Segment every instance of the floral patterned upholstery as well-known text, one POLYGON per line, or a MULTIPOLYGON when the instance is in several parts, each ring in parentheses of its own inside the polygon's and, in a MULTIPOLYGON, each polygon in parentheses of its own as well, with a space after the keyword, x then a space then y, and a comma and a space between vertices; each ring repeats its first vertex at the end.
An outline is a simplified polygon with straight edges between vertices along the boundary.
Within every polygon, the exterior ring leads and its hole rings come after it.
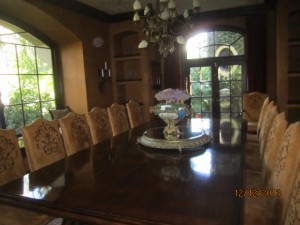
POLYGON ((60 134, 58 121, 56 120, 49 121, 44 119, 37 119, 31 124, 26 126, 22 129, 25 147, 31 171, 33 171, 48 165, 65 157, 66 155, 64 146, 61 134, 60 134))
POLYGON ((16 132, 15 130, 11 129, 10 130, 0 129, 0 185, 4 185, 3 184, 20 177, 26 174, 26 171, 24 163, 20 149, 18 143, 16 132))
POLYGON ((289 204, 289 205, 285 219, 285 221, 284 225, 300 225, 300 171, 298 168, 298 175, 296 180, 294 184, 294 187, 289 204))
POLYGON ((63 118, 59 119, 59 123, 62 131, 63 140, 65 145, 66 152, 68 156, 76 153, 77 152, 90 147, 94 144, 92 144, 92 139, 88 124, 86 118, 84 114, 78 114, 74 112, 70 112, 68 115, 63 118))
POLYGON ((287 127, 288 123, 286 120, 286 116, 284 112, 283 112, 275 116, 268 136, 266 146, 264 153, 263 162, 264 162, 263 169, 263 181, 266 185, 269 181, 271 173, 274 169, 277 155, 279 148, 280 143, 283 137, 285 131, 287 127))
POLYGON ((276 191, 276 196, 272 197, 259 197, 255 198, 251 197, 246 197, 245 202, 244 221, 244 225, 258 225, 256 224, 264 225, 282 225, 286 216, 287 209, 292 195, 293 187, 297 174, 294 172, 299 170, 300 156, 299 148, 300 144, 300 122, 298 122, 290 125, 286 130, 281 140, 276 159, 276 163, 271 176, 269 186, 265 185, 260 186, 257 182, 254 186, 247 186, 246 188, 250 189, 254 188, 258 190, 267 189, 276 191))
POLYGON ((143 122, 144 124, 144 116, 143 109, 140 105, 138 101, 132 100, 130 100, 126 105, 127 110, 129 119, 130 127, 133 128, 142 124, 143 122))
POLYGON ((290 125, 286 131, 282 139, 277 158, 272 179, 272 188, 276 189, 280 189, 281 193, 281 197, 276 203, 274 208, 276 213, 282 213, 280 219, 282 220, 287 208, 288 203, 288 199, 289 199, 292 192, 292 187, 297 175, 295 172, 298 169, 300 161, 300 154, 299 150, 300 142, 300 122, 297 122, 290 125))
POLYGON ((107 110, 106 108, 102 108, 94 107, 91 111, 86 114, 87 121, 91 132, 93 143, 95 145, 103 141, 112 137, 112 132, 110 123, 107 110))
MULTIPOLYGON (((26 174, 24 163, 20 150, 15 130, 11 129, 5 130, 0 128, 0 185, 2 185, 20 177, 26 174)), ((0 204, 0 224, 7 225, 44 225, 48 223, 55 218, 47 215, 28 210, 13 207, 8 205, 0 204)))
POLYGON ((117 103, 113 103, 107 110, 108 110, 109 119, 111 124, 113 135, 114 136, 115 136, 121 133, 125 132, 129 130, 129 125, 127 116, 126 111, 124 106, 117 103))
POLYGON ((262 123, 260 134, 260 140, 259 138, 260 148, 260 152, 261 156, 263 156, 267 142, 268 136, 274 119, 277 114, 278 116, 278 112, 277 107, 278 106, 274 105, 274 102, 271 102, 266 110, 265 115, 265 117, 262 123))
POLYGON ((264 119, 265 114, 267 106, 269 105, 270 101, 269 97, 267 97, 264 101, 262 106, 259 118, 257 125, 257 135, 259 136, 260 131, 262 123, 264 119))
POLYGON ((267 98, 268 94, 257 92, 252 92, 243 95, 243 119, 245 119, 248 123, 248 130, 251 131, 257 131, 257 125, 260 115, 261 110, 263 105, 264 100, 267 98))

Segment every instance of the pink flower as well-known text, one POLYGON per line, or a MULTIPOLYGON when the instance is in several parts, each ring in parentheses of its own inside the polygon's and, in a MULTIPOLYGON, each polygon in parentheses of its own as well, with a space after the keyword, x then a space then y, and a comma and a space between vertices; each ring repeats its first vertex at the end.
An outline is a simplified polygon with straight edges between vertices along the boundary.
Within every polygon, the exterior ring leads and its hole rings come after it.
POLYGON ((170 89, 166 89, 157 93, 155 96, 158 101, 166 101, 166 103, 176 102, 177 103, 181 102, 182 103, 186 100, 190 98, 190 95, 186 92, 182 90, 177 89, 173 89, 169 88, 170 89))

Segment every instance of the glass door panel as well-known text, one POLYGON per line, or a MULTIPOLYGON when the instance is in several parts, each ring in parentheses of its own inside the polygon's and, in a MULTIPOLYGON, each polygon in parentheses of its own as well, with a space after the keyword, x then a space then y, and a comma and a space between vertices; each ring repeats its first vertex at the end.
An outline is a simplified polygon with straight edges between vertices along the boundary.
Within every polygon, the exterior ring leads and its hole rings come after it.
POLYGON ((231 118, 237 118, 242 108, 242 83, 243 85, 242 78, 242 65, 234 64, 235 65, 218 66, 217 70, 218 72, 219 91, 220 115, 220 119, 231 118))
POLYGON ((216 62, 211 64, 211 66, 193 66, 189 67, 189 78, 188 87, 191 98, 191 107, 194 113, 193 117, 204 118, 218 118, 222 119, 237 118, 242 108, 243 81, 242 77, 243 68, 242 63, 229 64, 219 65, 216 62))
POLYGON ((189 92, 192 97, 191 102, 191 106, 193 110, 194 114, 195 117, 202 118, 211 118, 212 114, 212 71, 210 66, 204 66, 202 67, 190 67, 189 76, 189 92))

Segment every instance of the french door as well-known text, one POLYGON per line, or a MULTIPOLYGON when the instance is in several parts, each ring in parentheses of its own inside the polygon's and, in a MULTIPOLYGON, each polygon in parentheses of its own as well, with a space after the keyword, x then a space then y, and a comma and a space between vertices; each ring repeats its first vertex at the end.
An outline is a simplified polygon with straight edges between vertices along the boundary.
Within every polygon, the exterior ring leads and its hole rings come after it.
POLYGON ((186 87, 191 96, 191 107, 193 111, 194 117, 209 118, 217 118, 221 119, 237 117, 242 109, 242 96, 245 89, 244 62, 242 57, 233 57, 232 59, 212 58, 214 59, 188 60, 186 71, 187 74, 186 79, 186 87))

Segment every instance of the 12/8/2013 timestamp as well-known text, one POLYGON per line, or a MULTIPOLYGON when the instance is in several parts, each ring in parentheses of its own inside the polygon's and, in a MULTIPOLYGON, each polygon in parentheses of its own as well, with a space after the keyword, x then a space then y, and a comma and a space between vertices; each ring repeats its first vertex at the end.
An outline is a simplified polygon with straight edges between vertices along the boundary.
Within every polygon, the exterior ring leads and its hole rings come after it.
POLYGON ((278 189, 235 189, 235 196, 240 198, 245 197, 280 197, 281 195, 281 191, 278 189))

